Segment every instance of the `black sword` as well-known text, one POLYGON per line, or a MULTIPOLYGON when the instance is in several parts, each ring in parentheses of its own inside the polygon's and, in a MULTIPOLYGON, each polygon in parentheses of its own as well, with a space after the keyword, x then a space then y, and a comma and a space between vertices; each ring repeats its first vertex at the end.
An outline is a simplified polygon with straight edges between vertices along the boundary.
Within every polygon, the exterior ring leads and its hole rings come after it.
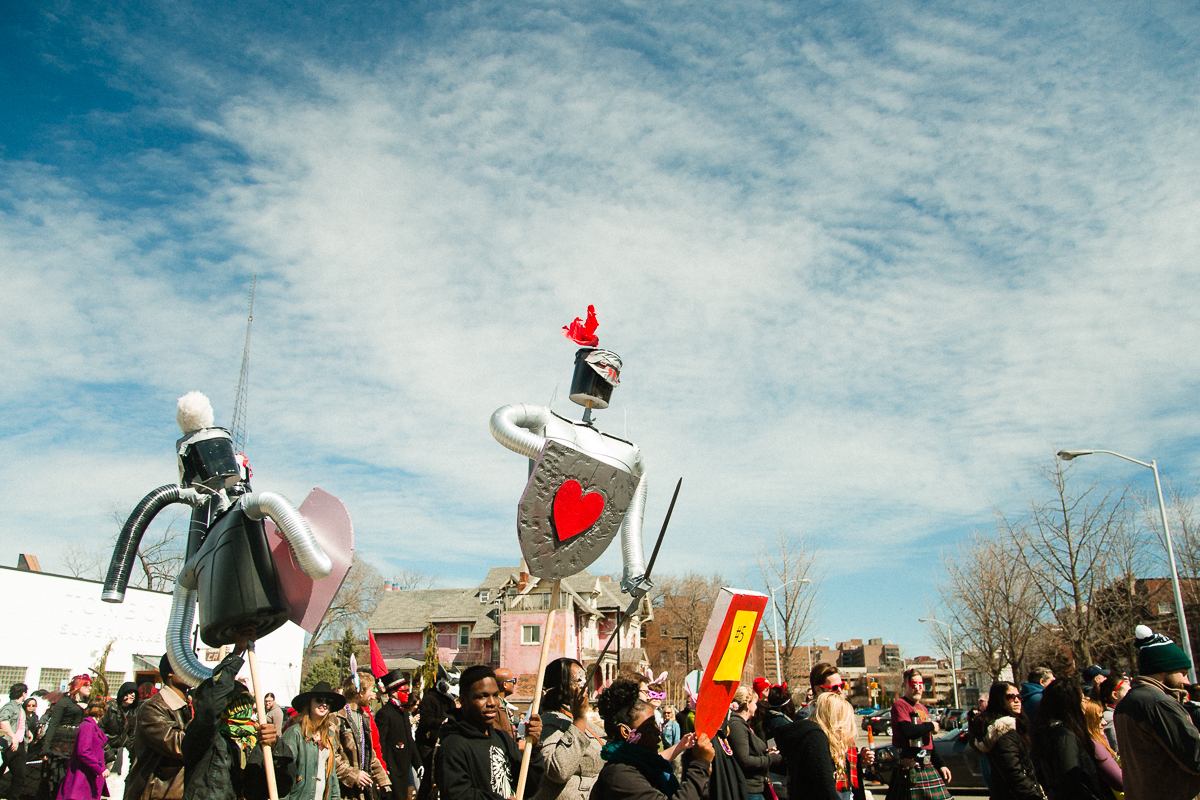
MULTIPOLYGON (((645 573, 642 577, 648 580, 652 571, 674 509, 675 504, 681 487, 682 478, 678 478, 675 490, 645 573)), ((595 672, 620 630, 622 615, 618 612, 617 623, 613 632, 608 638, 595 663, 590 669, 587 676, 589 686, 594 676, 595 672)), ((634 598, 624 613, 626 620, 644 595, 634 598)))

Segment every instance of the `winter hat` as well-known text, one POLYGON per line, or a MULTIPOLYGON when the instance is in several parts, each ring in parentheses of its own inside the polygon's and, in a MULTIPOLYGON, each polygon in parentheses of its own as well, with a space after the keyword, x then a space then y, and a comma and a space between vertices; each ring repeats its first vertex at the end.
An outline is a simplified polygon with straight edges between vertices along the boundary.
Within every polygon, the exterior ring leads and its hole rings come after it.
POLYGON ((1135 630, 1135 645, 1138 649, 1138 669, 1141 674, 1148 675, 1177 672, 1191 669, 1192 662, 1182 649, 1166 636, 1154 633, 1148 626, 1138 625, 1135 630))

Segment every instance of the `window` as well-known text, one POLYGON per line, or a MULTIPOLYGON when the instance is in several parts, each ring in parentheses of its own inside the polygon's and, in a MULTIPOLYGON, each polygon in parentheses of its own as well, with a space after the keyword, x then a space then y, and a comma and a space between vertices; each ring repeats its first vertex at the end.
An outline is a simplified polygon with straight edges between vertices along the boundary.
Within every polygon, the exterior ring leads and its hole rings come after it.
POLYGON ((660 625, 660 636, 665 637, 669 636, 668 625, 664 623, 660 625))
POLYGON ((54 691, 59 690, 61 685, 69 678, 69 669, 42 668, 39 675, 38 688, 48 691, 54 691))
POLYGON ((9 687, 16 683, 25 681, 27 667, 0 666, 0 691, 7 692, 9 687))
POLYGON ((479 595, 481 603, 488 603, 490 600, 490 590, 485 589, 481 590, 479 595))
POLYGON ((513 597, 517 596, 518 592, 517 588, 515 586, 511 586, 507 588, 507 593, 509 597, 513 597))
POLYGON ((468 649, 470 644, 470 625, 460 625, 458 631, 458 645, 459 649, 468 649))
POLYGON ((115 697, 120 685, 124 682, 125 672, 121 671, 105 671, 105 679, 108 684, 109 690, 109 695, 115 697))
POLYGON ((1164 615, 1168 615, 1172 613, 1172 607, 1170 603, 1161 602, 1157 604, 1157 611, 1160 616, 1164 615))
POLYGON ((540 625, 522 625, 522 644, 529 644, 536 645, 541 644, 541 636, 540 625))

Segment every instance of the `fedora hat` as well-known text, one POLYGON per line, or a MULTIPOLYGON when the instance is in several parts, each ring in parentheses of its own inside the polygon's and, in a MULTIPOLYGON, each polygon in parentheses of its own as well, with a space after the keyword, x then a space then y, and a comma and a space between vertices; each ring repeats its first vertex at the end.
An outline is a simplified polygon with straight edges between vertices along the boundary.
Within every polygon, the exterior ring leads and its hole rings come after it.
POLYGON ((302 714, 307 712, 311 700, 316 699, 328 700, 330 712, 335 713, 343 708, 347 701, 343 696, 334 692, 328 681, 320 681, 309 690, 298 695, 292 700, 292 708, 298 713, 302 714))

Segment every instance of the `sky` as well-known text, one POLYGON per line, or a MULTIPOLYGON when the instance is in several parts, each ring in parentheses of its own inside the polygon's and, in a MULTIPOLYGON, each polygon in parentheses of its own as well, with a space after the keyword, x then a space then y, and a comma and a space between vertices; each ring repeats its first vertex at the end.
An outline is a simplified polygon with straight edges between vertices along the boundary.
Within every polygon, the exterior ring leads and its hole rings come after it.
MULTIPOLYGON (((1197 388, 1200 225, 1200 11, 1193 3, 847 2, 356 2, 352 3, 12 2, 0 27, 0 564, 32 551, 52 570, 72 546, 104 551, 115 529, 111 512, 176 479, 174 401, 190 389, 210 396, 220 424, 230 424, 245 335, 251 277, 257 275, 248 393, 248 450, 256 486, 300 501, 317 485, 341 498, 354 520, 357 550, 386 573, 421 569, 444 586, 474 586, 490 565, 517 563, 515 516, 527 465, 488 434, 491 411, 510 403, 537 403, 578 418, 567 396, 575 348, 560 329, 595 304, 601 344, 623 357, 621 382, 597 426, 640 446, 648 468, 647 552, 678 478, 684 482, 656 572, 716 571, 752 589, 755 542, 787 532, 815 543, 823 572, 817 639, 885 638, 915 656, 934 647, 919 619, 935 597, 942 554, 1041 492, 1036 469, 1062 447, 1104 448, 1159 462, 1166 480, 1181 487, 1199 480, 1197 388)), ((1080 478, 1151 489, 1149 471, 1101 455, 1073 462, 1080 478)), ((621 550, 614 544, 592 571, 619 572, 621 550)))

